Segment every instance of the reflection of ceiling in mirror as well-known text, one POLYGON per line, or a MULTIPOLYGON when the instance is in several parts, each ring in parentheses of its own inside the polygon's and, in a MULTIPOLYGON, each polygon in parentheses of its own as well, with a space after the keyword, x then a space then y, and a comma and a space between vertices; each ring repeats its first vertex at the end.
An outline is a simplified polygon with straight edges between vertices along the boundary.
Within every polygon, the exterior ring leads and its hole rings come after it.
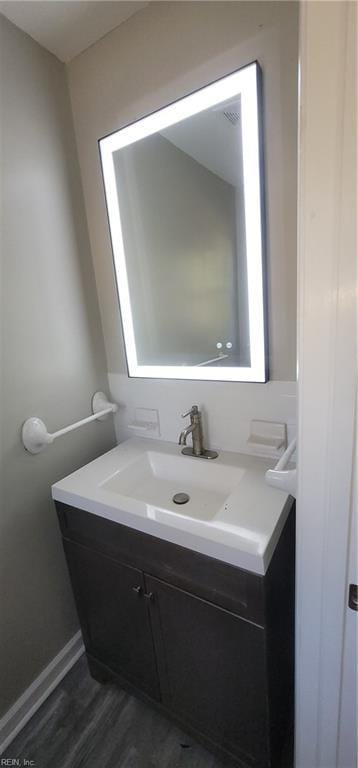
POLYGON ((235 187, 242 185, 242 157, 241 146, 240 99, 224 103, 213 109, 204 111, 162 131, 161 135, 205 167, 235 187))

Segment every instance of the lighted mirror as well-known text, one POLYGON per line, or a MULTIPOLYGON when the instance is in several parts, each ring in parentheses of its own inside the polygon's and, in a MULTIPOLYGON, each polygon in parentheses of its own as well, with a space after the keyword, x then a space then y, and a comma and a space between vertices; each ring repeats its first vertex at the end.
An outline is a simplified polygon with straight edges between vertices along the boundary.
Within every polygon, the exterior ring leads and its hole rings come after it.
POLYGON ((263 178, 259 64, 253 63, 100 140, 100 150, 129 375, 139 377, 264 382, 268 379, 265 322, 265 298, 263 220, 263 178))

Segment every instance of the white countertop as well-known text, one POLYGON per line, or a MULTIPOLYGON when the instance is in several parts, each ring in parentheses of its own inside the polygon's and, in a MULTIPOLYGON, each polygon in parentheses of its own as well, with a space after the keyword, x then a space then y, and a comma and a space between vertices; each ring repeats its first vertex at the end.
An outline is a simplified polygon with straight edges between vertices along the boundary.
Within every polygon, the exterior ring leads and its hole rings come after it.
POLYGON ((288 515, 287 494, 265 484, 265 471, 275 466, 273 461, 237 453, 221 451, 217 459, 211 461, 181 455, 181 448, 173 443, 150 439, 131 438, 52 486, 53 499, 231 564, 261 575, 265 573, 288 515), (176 506, 171 500, 172 490, 190 492, 192 508, 176 506), (169 474, 174 466, 174 480, 169 474), (195 509, 195 516, 191 516, 190 508, 195 509), (148 471, 149 464, 155 468, 148 471))

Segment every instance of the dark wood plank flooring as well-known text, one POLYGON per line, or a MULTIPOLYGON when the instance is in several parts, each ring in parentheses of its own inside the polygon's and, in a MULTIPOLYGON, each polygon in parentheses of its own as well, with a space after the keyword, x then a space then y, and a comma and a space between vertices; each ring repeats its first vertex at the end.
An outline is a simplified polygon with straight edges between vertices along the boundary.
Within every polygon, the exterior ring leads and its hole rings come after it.
MULTIPOLYGON (((35 761, 33 768, 224 768, 224 765, 164 717, 153 709, 112 684, 102 685, 91 678, 84 655, 76 664, 8 748, 3 758, 35 761)), ((292 768, 289 745, 280 768, 292 768)), ((231 765, 225 762, 225 768, 231 765)))

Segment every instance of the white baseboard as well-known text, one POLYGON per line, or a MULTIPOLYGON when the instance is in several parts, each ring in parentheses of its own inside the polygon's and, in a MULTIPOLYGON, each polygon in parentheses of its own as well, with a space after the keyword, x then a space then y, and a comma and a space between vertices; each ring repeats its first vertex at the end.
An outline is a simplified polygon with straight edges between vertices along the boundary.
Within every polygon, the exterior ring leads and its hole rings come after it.
POLYGON ((60 682, 84 651, 82 635, 79 630, 25 691, 0 721, 0 756, 32 716, 60 682))

